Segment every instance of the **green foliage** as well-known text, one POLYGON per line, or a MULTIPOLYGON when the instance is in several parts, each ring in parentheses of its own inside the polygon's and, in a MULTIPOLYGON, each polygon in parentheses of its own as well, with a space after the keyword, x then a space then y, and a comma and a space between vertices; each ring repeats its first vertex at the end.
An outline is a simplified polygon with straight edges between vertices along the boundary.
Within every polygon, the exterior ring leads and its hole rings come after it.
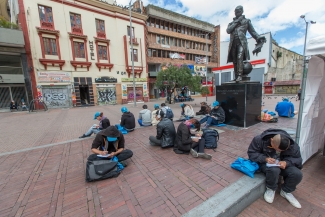
POLYGON ((19 29, 19 26, 17 24, 13 23, 12 23, 8 21, 3 17, 0 16, 0 27, 4 28, 8 28, 19 29))
POLYGON ((282 57, 282 52, 278 51, 277 52, 277 59, 282 57))
POLYGON ((208 87, 207 86, 203 86, 205 87, 202 87, 200 91, 201 95, 205 95, 210 94, 210 91, 208 87))
POLYGON ((160 89, 165 90, 163 89, 172 90, 172 91, 176 88, 180 88, 186 86, 192 91, 200 91, 201 89, 201 77, 196 75, 197 76, 192 76, 191 70, 186 65, 180 66, 182 67, 177 67, 170 64, 165 70, 158 72, 156 83, 156 86, 160 89))

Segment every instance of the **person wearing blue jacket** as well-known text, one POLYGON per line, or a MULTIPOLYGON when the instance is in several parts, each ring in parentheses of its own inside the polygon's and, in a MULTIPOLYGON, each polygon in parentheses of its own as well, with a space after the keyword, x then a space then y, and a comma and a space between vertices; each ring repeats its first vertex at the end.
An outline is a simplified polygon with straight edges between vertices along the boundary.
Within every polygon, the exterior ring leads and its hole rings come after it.
POLYGON ((290 102, 288 98, 283 98, 283 101, 278 103, 275 108, 275 111, 279 113, 277 114, 281 117, 287 117, 291 118, 295 116, 297 113, 298 112, 294 110, 294 106, 292 102, 290 102))

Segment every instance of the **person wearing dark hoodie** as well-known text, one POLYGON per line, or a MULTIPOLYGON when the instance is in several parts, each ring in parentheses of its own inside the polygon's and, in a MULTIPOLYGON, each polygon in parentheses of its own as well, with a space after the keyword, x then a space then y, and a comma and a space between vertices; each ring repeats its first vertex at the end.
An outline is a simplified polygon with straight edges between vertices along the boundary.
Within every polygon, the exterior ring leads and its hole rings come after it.
POLYGON ((92 145, 91 150, 94 154, 99 155, 105 156, 109 154, 110 155, 106 158, 111 158, 115 156, 117 157, 118 161, 122 163, 123 166, 127 166, 125 160, 132 157, 133 156, 133 152, 129 149, 125 149, 125 142, 123 134, 114 126, 111 126, 103 130, 98 133, 93 141, 92 145))
POLYGON ((198 157, 206 159, 211 159, 212 157, 211 155, 204 153, 204 149, 205 141, 201 136, 200 130, 200 126, 201 126, 199 121, 195 119, 191 119, 184 122, 183 122, 178 126, 175 143, 174 148, 174 152, 177 154, 187 154, 191 153, 193 157, 199 158, 198 157), (191 135, 196 135, 194 136, 191 135))
POLYGON ((156 113, 156 120, 159 121, 156 128, 157 128, 157 135, 155 136, 151 136, 149 137, 150 145, 157 146, 161 146, 162 148, 173 147, 175 142, 176 132, 175 127, 173 123, 170 119, 164 117, 164 112, 161 110, 157 110, 156 113))
POLYGON ((289 201, 295 208, 301 208, 301 205, 298 201, 292 194, 296 187, 302 180, 302 160, 299 146, 290 136, 287 132, 279 129, 268 129, 253 139, 248 149, 247 153, 251 161, 258 163, 260 171, 266 174, 266 190, 264 196, 265 201, 269 203, 273 202, 278 183, 279 175, 283 176, 284 182, 281 187, 280 195, 289 201))
POLYGON ((79 138, 83 138, 91 136, 93 133, 96 134, 100 131, 104 129, 105 129, 110 126, 110 122, 108 118, 103 115, 103 112, 96 112, 94 115, 94 120, 98 120, 99 121, 99 125, 95 124, 91 127, 90 128, 86 133, 79 137, 79 138))
POLYGON ((202 123, 206 122, 205 128, 207 128, 211 125, 217 125, 224 122, 225 120, 225 113, 221 106, 220 105, 218 101, 214 101, 212 105, 213 109, 211 110, 209 115, 200 120, 200 124, 204 124, 202 123))
POLYGON ((151 121, 151 116, 152 114, 150 110, 149 110, 147 105, 143 105, 142 108, 144 109, 140 111, 139 114, 138 122, 140 126, 149 126, 153 125, 151 123, 152 119, 151 121))
POLYGON ((128 110, 126 107, 123 107, 121 108, 122 116, 120 125, 123 127, 124 127, 125 130, 129 131, 129 132, 134 130, 135 126, 135 119, 134 115, 130 112, 128 110))

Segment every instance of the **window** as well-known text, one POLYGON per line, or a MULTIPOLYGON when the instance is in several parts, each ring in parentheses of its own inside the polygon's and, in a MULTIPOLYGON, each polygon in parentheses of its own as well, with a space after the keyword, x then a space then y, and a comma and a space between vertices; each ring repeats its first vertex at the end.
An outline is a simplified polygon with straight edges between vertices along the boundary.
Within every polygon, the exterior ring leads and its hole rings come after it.
POLYGON ((160 36, 158 34, 156 37, 156 43, 159 44, 160 44, 160 36))
POLYGON ((107 46, 99 45, 98 46, 98 58, 101 60, 107 60, 107 46))
POLYGON ((81 15, 79 14, 70 13, 70 19, 72 31, 73 32, 81 33, 82 35, 82 30, 81 15))
POLYGON ((151 72, 156 72, 156 65, 152 65, 148 64, 148 71, 151 72))
POLYGON ((161 36, 161 44, 165 44, 165 37, 163 36, 161 36))
POLYGON ((84 43, 82 42, 74 42, 74 53, 76 58, 85 58, 85 50, 84 43))
POLYGON ((178 31, 176 32, 180 33, 181 31, 181 25, 178 25, 178 31))
POLYGON ((154 48, 152 51, 152 57, 157 57, 157 52, 154 48))
POLYGON ((169 23, 167 22, 165 22, 165 30, 168 30, 169 28, 169 23))
POLYGON ((182 47, 185 47, 185 40, 182 40, 182 47))
POLYGON ((181 40, 179 39, 177 39, 177 46, 180 47, 181 47, 181 40))
POLYGON ((158 57, 161 57, 161 50, 157 50, 158 52, 158 57))
POLYGON ((48 55, 58 55, 57 51, 56 40, 57 39, 47 38, 43 38, 44 50, 45 54, 48 55))
POLYGON ((164 21, 161 21, 161 25, 160 28, 163 29, 164 29, 164 23, 165 25, 164 21))
POLYGON ((148 18, 147 21, 147 26, 150 26, 150 18, 148 18))
POLYGON ((156 19, 156 28, 159 28, 160 24, 160 20, 158 19, 156 19))
POLYGON ((148 56, 151 57, 152 57, 152 49, 148 49, 148 56))
POLYGON ((174 46, 174 40, 171 36, 170 41, 170 45, 173 46, 174 46))
POLYGON ((186 35, 188 31, 188 27, 185 27, 185 33, 186 35))
MULTIPOLYGON (((53 21, 52 8, 50 7, 39 5, 38 7, 39 13, 39 15, 41 23, 53 23, 53 21)), ((48 27, 50 27, 49 25, 48 27)))
POLYGON ((166 36, 166 45, 169 45, 169 37, 166 36))
POLYGON ((173 24, 174 32, 178 31, 177 30, 177 24, 173 24))
POLYGON ((151 24, 150 24, 153 28, 155 25, 155 19, 153 18, 151 18, 151 24))
POLYGON ((173 31, 173 23, 170 23, 170 25, 169 30, 172 31, 173 31))
POLYGON ((133 49, 133 55, 131 55, 131 61, 133 56, 134 59, 134 62, 138 62, 138 54, 137 49, 133 49))
MULTIPOLYGON (((127 35, 130 36, 130 26, 127 26, 127 35)), ((134 38, 134 27, 132 27, 132 38, 134 38)))
POLYGON ((166 51, 164 50, 162 50, 162 57, 165 58, 166 58, 166 51))
POLYGON ((181 33, 184 34, 184 26, 181 26, 181 33))
POLYGON ((95 19, 96 25, 96 30, 97 32, 101 32, 105 33, 105 24, 103 20, 95 19))

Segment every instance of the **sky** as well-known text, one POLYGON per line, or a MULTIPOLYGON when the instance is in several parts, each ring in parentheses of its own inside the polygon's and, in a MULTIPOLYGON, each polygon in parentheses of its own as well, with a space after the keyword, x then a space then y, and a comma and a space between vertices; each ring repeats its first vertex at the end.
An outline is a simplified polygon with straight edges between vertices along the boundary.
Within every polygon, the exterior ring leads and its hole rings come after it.
MULTIPOLYGON (((229 40, 229 36, 226 32, 227 24, 231 22, 234 16, 234 10, 236 6, 241 5, 244 7, 244 13, 245 17, 251 20, 256 31, 260 34, 270 32, 279 45, 287 49, 303 54, 306 25, 305 21, 299 17, 304 14, 306 21, 316 21, 316 24, 309 24, 307 41, 308 43, 308 39, 322 35, 325 35, 325 0, 143 0, 144 5, 152 4, 184 15, 208 22, 214 25, 220 25, 221 29, 221 41, 225 41, 229 40)), ((127 5, 130 0, 117 0, 117 4, 127 5)))

